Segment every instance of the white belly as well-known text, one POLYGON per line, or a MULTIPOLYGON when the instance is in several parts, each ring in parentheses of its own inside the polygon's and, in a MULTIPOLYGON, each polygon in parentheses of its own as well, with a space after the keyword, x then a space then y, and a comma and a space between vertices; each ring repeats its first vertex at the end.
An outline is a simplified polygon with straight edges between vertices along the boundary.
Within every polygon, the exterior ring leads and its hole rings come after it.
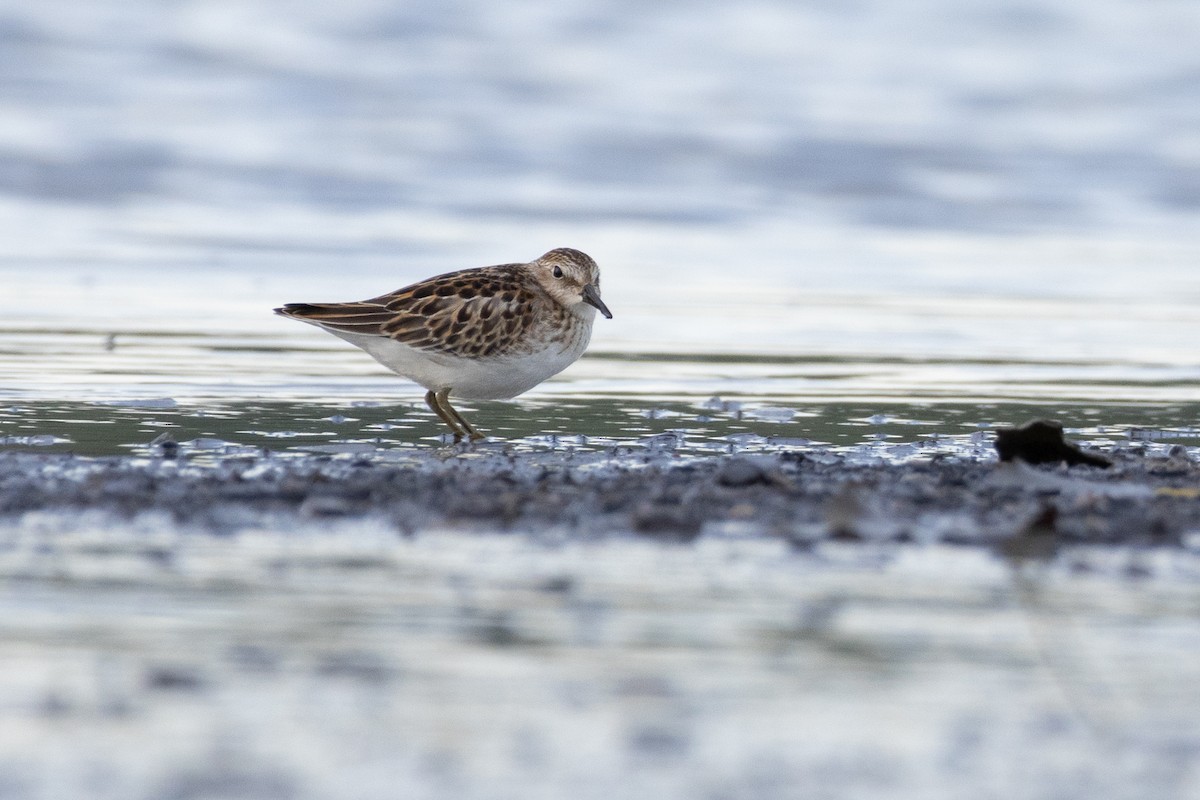
POLYGON ((364 350, 382 365, 432 391, 450 389, 452 396, 467 399, 510 399, 525 392, 574 363, 583 353, 590 339, 591 326, 590 321, 580 325, 576 336, 564 347, 554 346, 526 355, 499 358, 471 359, 417 350, 389 338, 327 330, 364 350))

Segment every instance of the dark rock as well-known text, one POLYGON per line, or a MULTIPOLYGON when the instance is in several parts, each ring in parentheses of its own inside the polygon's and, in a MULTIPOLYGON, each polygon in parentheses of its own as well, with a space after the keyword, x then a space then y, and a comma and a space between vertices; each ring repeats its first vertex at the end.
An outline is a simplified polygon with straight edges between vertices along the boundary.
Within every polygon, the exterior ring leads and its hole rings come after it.
POLYGON ((771 478, 767 471, 750 459, 734 457, 724 461, 719 468, 716 475, 716 482, 724 487, 739 488, 760 484, 766 484, 771 482, 771 478))
POLYGON ((1081 464, 1106 468, 1111 466, 1112 462, 1100 456, 1084 452, 1076 446, 1064 440, 1062 423, 1050 420, 1034 420, 1023 426, 997 429, 995 445, 1001 461, 1019 459, 1031 464, 1064 463, 1073 466, 1081 464))
POLYGON ((179 450, 179 445, 169 433, 163 432, 153 439, 150 443, 151 447, 157 448, 157 453, 163 458, 169 460, 174 459, 178 456, 179 450))

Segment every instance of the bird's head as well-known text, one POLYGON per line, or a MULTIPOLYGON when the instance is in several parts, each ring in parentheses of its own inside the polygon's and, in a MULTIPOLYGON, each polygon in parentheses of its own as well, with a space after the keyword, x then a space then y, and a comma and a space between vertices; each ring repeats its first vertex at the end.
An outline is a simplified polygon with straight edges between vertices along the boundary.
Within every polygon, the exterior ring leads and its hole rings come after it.
POLYGON ((548 252, 530 264, 540 284, 552 298, 572 311, 581 311, 583 306, 591 306, 608 318, 613 318, 611 313, 601 298, 599 267, 593 259, 581 251, 568 248, 559 248, 548 252))

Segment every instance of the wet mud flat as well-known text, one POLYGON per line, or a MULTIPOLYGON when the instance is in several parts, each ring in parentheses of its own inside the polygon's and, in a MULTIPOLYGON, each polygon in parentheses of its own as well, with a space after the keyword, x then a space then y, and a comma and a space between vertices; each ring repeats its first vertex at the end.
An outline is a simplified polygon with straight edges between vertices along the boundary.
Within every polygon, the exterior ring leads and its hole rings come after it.
POLYGON ((1200 508, 1200 468, 1190 448, 1108 448, 1111 468, 1002 465, 992 457, 917 457, 901 462, 817 448, 705 457, 641 451, 520 450, 490 443, 480 446, 321 454, 175 452, 96 458, 9 452, 0 455, 0 778, 0 797, 194 798, 845 797, 1188 798, 1200 790, 1200 508))
POLYGON ((778 538, 800 549, 824 540, 998 545, 1035 528, 1054 542, 1177 546, 1200 529, 1200 462, 1189 448, 1114 447, 1094 461, 1113 465, 1029 465, 1018 460, 1001 463, 978 447, 970 456, 937 454, 900 460, 873 456, 870 449, 781 449, 776 452, 699 457, 652 450, 616 447, 601 451, 520 448, 494 443, 433 448, 359 448, 335 454, 275 453, 248 447, 233 455, 184 451, 172 442, 146 457, 82 457, 0 452, 0 518, 12 520, 40 513, 103 512, 130 519, 152 512, 183 528, 226 534, 294 518, 306 523, 370 517, 406 536, 431 528, 584 539, 620 534, 687 542, 702 535, 778 538))

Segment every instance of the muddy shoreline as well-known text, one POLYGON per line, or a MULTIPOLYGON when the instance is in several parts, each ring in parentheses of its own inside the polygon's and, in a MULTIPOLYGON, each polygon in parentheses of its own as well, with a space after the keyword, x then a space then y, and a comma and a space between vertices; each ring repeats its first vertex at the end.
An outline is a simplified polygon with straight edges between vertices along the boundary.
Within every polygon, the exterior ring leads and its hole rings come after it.
POLYGON ((1051 515, 1054 535, 1063 542, 1176 546, 1200 529, 1200 465, 1186 447, 1152 453, 1110 448, 1111 469, 1006 463, 986 458, 934 457, 893 463, 819 449, 760 454, 682 458, 668 453, 524 451, 493 443, 482 447, 454 447, 337 455, 257 454, 226 458, 197 458, 170 450, 157 457, 90 457, 0 452, 0 517, 11 520, 32 514, 100 511, 128 518, 150 512, 167 514, 179 526, 226 534, 292 517, 310 521, 371 517, 385 521, 403 535, 416 535, 429 528, 559 535, 583 539, 624 534, 684 542, 704 535, 781 537, 801 548, 825 539, 997 545, 1051 515))

